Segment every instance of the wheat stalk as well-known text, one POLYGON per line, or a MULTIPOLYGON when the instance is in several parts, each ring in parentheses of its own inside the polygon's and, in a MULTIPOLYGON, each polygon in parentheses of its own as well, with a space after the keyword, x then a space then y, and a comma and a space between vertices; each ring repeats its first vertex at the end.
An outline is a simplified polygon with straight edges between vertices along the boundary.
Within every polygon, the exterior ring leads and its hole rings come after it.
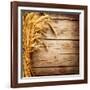
POLYGON ((22 39, 23 43, 23 62, 24 72, 23 72, 25 77, 29 77, 34 75, 34 73, 32 69, 31 58, 31 53, 36 51, 36 50, 40 49, 41 45, 43 45, 47 51, 47 49, 48 49, 46 45, 41 38, 42 38, 42 35, 45 35, 45 31, 46 32, 43 26, 46 24, 48 24, 50 28, 51 28, 55 35, 56 35, 56 33, 51 24, 50 23, 51 19, 50 16, 45 14, 41 15, 42 14, 35 12, 31 12, 33 13, 28 13, 23 16, 23 41, 22 39))

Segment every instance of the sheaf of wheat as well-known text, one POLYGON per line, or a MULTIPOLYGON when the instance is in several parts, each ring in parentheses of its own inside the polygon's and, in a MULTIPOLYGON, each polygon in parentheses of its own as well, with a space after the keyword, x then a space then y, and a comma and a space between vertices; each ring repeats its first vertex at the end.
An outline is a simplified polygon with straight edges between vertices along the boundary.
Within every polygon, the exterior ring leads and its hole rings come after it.
POLYGON ((56 33, 50 22, 52 22, 52 20, 50 16, 46 14, 42 13, 42 14, 38 12, 33 12, 29 13, 25 13, 23 16, 23 28, 22 33, 23 31, 22 40, 23 53, 22 57, 23 55, 23 69, 24 67, 23 72, 23 76, 26 77, 34 76, 34 73, 32 69, 31 57, 31 53, 37 51, 35 50, 39 50, 42 44, 45 48, 46 50, 47 48, 47 47, 45 43, 43 42, 42 37, 42 36, 46 34, 46 29, 43 28, 45 27, 43 26, 48 25, 54 34, 56 35, 56 33))

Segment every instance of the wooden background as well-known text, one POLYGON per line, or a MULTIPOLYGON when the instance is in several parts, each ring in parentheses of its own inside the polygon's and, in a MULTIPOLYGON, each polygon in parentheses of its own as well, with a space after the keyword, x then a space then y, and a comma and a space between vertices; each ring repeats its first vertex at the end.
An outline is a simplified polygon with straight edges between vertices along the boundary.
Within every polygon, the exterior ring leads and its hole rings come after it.
POLYGON ((59 75, 74 74, 78 74, 79 72, 79 15, 77 14, 50 14, 53 19, 53 22, 51 23, 57 34, 57 37, 55 37, 55 36, 52 31, 51 31, 49 27, 44 27, 47 29, 48 29, 45 37, 42 37, 45 39, 43 40, 48 48, 48 50, 44 50, 46 49, 42 46, 40 50, 32 54, 32 67, 34 74, 34 76, 52 75, 59 75))

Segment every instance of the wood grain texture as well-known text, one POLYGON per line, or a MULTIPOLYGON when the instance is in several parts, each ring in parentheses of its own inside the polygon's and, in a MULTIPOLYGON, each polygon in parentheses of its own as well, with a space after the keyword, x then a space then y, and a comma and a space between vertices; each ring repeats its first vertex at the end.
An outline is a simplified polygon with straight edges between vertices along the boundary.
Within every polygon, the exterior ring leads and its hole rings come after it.
POLYGON ((57 36, 56 38, 52 31, 51 29, 50 31, 50 27, 46 26, 45 25, 46 33, 44 37, 45 38, 47 38, 54 39, 52 38, 56 39, 54 38, 59 39, 79 39, 79 25, 78 27, 79 23, 80 22, 76 21, 62 20, 53 20, 53 22, 51 22, 51 24, 55 31, 57 35, 57 36))
POLYGON ((49 53, 45 54, 42 53, 40 54, 37 53, 33 55, 33 59, 32 64, 33 67, 46 67, 59 66, 79 66, 79 56, 76 54, 60 54, 56 53, 48 54, 49 53))
POLYGON ((36 52, 38 53, 38 54, 43 52, 43 54, 47 55, 45 54, 52 55, 52 53, 78 53, 79 51, 79 41, 63 40, 45 40, 43 41, 46 45, 48 50, 47 50, 42 46, 40 50, 36 52))
POLYGON ((79 72, 79 71, 78 67, 53 67, 55 68, 50 67, 46 68, 47 67, 43 68, 33 68, 34 75, 36 76, 40 76, 44 75, 42 76, 49 75, 59 75, 72 74, 78 74, 79 72))
POLYGON ((78 14, 71 14, 65 13, 61 12, 63 13, 48 13, 48 15, 50 15, 52 19, 57 20, 66 20, 75 21, 79 21, 79 17, 78 14))
POLYGON ((43 45, 41 46, 40 50, 36 51, 37 52, 32 53, 32 67, 34 74, 34 76, 57 75, 61 75, 74 74, 78 74, 79 72, 79 15, 75 14, 55 13, 57 14, 52 13, 48 13, 51 17, 52 18, 52 22, 50 22, 51 26, 52 26, 56 33, 56 37, 54 34, 51 29, 48 25, 44 25, 43 28, 44 28, 46 33, 45 32, 44 37, 42 34, 43 41, 45 44, 47 48, 47 51, 43 45))

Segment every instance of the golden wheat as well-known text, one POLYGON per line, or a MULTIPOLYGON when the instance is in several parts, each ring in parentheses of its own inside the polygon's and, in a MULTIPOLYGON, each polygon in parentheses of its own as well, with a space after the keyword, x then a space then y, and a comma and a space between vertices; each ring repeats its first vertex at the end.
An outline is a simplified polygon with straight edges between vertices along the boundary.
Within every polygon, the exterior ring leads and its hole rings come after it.
POLYGON ((44 29, 44 26, 47 24, 51 29, 56 36, 56 33, 54 29, 50 23, 51 21, 51 17, 49 15, 45 14, 41 15, 40 13, 36 12, 30 12, 32 13, 27 13, 23 15, 23 37, 22 35, 23 41, 22 39, 23 43, 23 46, 22 44, 23 48, 23 66, 24 68, 23 73, 24 75, 22 76, 27 77, 29 77, 34 75, 34 73, 32 69, 31 58, 31 53, 37 51, 35 50, 39 50, 42 44, 44 46, 46 50, 48 49, 46 45, 43 41, 42 39, 42 35, 45 35, 46 31, 46 29, 44 29))

